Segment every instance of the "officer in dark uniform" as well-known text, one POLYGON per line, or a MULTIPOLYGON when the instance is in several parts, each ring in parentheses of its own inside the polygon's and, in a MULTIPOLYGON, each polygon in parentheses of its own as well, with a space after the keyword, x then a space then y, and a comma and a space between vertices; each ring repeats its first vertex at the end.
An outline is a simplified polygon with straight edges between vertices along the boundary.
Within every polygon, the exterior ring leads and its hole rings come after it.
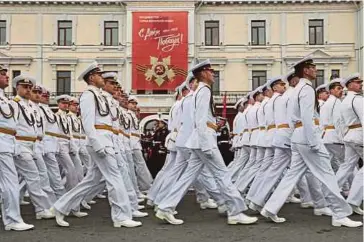
POLYGON ((167 152, 167 150, 165 146, 165 139, 169 132, 166 126, 166 121, 162 120, 158 120, 158 125, 156 130, 153 136, 153 142, 152 153, 150 161, 151 161, 150 165, 149 167, 154 178, 163 166, 166 158, 167 152))

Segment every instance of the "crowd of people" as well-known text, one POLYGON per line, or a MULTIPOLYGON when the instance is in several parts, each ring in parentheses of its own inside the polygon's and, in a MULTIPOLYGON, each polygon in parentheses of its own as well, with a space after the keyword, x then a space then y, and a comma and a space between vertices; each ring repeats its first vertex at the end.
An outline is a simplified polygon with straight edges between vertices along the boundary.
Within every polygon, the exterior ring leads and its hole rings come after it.
POLYGON ((211 88, 214 82, 213 70, 209 59, 193 67, 186 80, 177 88, 176 101, 171 108, 168 120, 159 120, 157 129, 149 140, 160 147, 154 154, 164 154, 156 158, 164 162, 154 180, 144 159, 142 150, 137 98, 126 93, 121 86, 116 73, 103 71, 95 61, 80 75, 79 80, 87 83, 87 87, 79 99, 64 95, 57 96, 58 111, 54 114, 49 106, 50 91, 38 84, 36 79, 27 75, 20 75, 12 80, 18 94, 11 100, 4 95, 4 90, 9 84, 7 69, 0 65, 0 186, 2 219, 6 230, 19 231, 33 229, 33 225, 23 222, 19 205, 28 203, 23 199, 27 191, 34 209, 36 219, 54 219, 59 226, 69 227, 66 216, 84 217, 88 215, 80 209, 90 210, 95 197, 107 198, 111 208, 111 218, 114 227, 138 227, 143 223, 134 219, 148 216, 144 205, 138 204, 146 201, 146 206, 154 208, 156 217, 173 225, 179 225, 185 222, 175 217, 177 205, 192 186, 201 209, 217 209, 220 214, 227 214, 227 224, 250 224, 258 222, 258 217, 249 216, 244 213, 248 208, 277 223, 284 223, 285 219, 276 215, 286 202, 300 203, 303 208, 313 208, 315 215, 332 216, 332 226, 360 227, 362 222, 353 221, 349 217, 353 212, 362 215, 363 187, 363 170, 358 168, 358 160, 363 157, 363 112, 362 81, 357 73, 343 79, 337 78, 314 90, 312 83, 316 77, 316 68, 313 60, 309 56, 296 63, 293 71, 285 76, 274 77, 238 101, 235 105, 239 112, 234 120, 232 146, 235 158, 227 167, 219 149, 217 134, 228 135, 224 121, 217 119, 211 88), (299 191, 300 198, 294 197, 295 186, 299 191), (347 88, 347 94, 342 101, 343 88, 347 88))

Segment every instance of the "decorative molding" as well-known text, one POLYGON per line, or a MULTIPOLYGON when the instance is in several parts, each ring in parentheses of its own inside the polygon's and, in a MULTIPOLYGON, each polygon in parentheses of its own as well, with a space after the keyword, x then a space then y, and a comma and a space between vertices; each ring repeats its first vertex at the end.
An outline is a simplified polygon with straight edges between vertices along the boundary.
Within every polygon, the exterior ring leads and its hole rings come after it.
POLYGON ((0 52, 0 64, 2 64, 6 66, 15 65, 23 65, 27 67, 29 67, 31 63, 33 60, 33 58, 29 56, 8 56, 0 52))
POLYGON ((196 61, 199 63, 208 59, 210 60, 212 66, 213 65, 226 65, 228 61, 228 59, 226 58, 196 58, 196 61))
POLYGON ((75 65, 73 66, 77 65, 78 61, 78 58, 68 58, 60 57, 56 57, 54 58, 49 58, 48 60, 49 64, 53 66, 54 65, 75 65))
POLYGON ((245 62, 248 66, 251 65, 273 65, 275 58, 273 57, 247 57, 245 58, 245 62))
MULTIPOLYGON (((313 61, 317 64, 341 64, 343 65, 348 64, 351 58, 350 56, 332 56, 321 50, 316 50, 309 55, 315 60, 313 61)), ((304 57, 300 56, 298 57, 296 56, 287 56, 289 57, 284 57, 283 59, 286 63, 287 67, 291 67, 292 65, 304 57)))
POLYGON ((97 62, 101 65, 124 65, 125 61, 126 62, 124 58, 118 57, 97 57, 95 58, 97 62))

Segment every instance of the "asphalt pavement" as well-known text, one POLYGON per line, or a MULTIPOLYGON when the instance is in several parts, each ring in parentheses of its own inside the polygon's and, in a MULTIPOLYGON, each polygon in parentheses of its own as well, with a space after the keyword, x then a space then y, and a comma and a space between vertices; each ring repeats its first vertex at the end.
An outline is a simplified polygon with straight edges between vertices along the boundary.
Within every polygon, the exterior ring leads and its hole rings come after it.
MULTIPOLYGON (((134 242, 205 242, 244 242, 248 241, 261 242, 286 242, 359 242, 363 241, 363 228, 340 228, 332 227, 330 217, 314 217, 312 209, 302 209, 296 204, 286 204, 279 215, 286 218, 287 222, 283 224, 276 224, 268 221, 260 216, 257 224, 251 225, 226 225, 226 218, 218 214, 216 210, 200 210, 194 195, 188 193, 177 209, 180 214, 175 217, 184 219, 185 224, 178 226, 165 224, 154 217, 153 209, 146 210, 151 216, 139 220, 143 222, 143 226, 138 228, 113 228, 110 216, 110 209, 106 199, 97 199, 97 204, 93 205, 88 217, 82 218, 67 217, 66 219, 72 227, 62 228, 57 226, 55 220, 36 220, 32 205, 22 206, 22 212, 24 220, 35 225, 35 229, 31 231, 19 232, 4 231, 2 225, 0 229, 0 242, 117 242, 121 241, 134 242)), ((362 216, 355 215, 351 217, 356 220, 363 220, 362 216)))

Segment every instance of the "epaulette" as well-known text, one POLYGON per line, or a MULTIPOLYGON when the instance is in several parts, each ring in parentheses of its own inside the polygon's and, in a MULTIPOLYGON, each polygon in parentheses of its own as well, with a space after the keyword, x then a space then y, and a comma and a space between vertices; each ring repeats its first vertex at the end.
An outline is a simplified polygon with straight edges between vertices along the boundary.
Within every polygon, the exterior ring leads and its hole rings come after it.
POLYGON ((15 102, 18 102, 22 99, 18 96, 17 96, 13 98, 14 103, 15 102))

